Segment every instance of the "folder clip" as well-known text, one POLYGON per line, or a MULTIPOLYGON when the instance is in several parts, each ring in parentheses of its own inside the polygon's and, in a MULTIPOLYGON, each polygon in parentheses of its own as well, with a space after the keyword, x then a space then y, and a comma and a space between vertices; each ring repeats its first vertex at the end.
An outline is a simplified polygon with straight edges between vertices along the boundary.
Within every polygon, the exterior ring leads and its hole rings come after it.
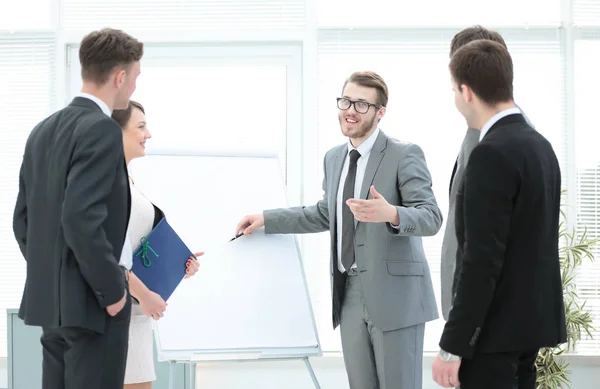
POLYGON ((136 255, 138 257, 141 253, 142 262, 145 267, 150 267, 151 265, 151 260, 148 254, 148 250, 152 251, 157 258, 159 256, 158 255, 152 248, 149 243, 148 239, 145 236, 140 239, 141 245, 140 249, 136 255))

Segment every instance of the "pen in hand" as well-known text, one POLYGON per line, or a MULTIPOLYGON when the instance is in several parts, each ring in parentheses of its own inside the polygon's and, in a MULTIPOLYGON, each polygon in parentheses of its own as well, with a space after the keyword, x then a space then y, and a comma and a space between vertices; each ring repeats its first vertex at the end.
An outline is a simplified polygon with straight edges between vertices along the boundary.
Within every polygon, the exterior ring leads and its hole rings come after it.
POLYGON ((239 233, 239 234, 231 239, 230 238, 230 242, 244 235, 243 233, 239 233))

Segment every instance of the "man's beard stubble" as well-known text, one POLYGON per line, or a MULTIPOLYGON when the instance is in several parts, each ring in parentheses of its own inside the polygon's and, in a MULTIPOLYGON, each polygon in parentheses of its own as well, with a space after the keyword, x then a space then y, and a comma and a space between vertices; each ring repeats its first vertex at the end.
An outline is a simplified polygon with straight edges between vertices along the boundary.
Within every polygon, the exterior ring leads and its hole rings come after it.
POLYGON ((360 138, 358 139, 364 138, 367 133, 373 128, 376 118, 374 114, 370 119, 362 120, 360 124, 357 128, 352 129, 349 134, 345 134, 343 130, 345 123, 345 117, 339 118, 339 122, 343 135, 347 136, 351 138, 360 138))

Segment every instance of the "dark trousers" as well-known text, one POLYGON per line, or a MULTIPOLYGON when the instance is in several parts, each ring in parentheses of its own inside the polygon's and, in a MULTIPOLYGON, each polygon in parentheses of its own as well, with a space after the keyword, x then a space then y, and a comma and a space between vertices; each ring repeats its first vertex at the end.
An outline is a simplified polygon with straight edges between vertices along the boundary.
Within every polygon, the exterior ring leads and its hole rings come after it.
POLYGON ((129 336, 129 327, 131 315, 131 299, 128 294, 123 310, 113 317, 106 315, 106 328, 103 334, 77 327, 43 328, 41 339, 43 350, 43 360, 42 389, 123 389, 129 336))
POLYGON ((535 361, 539 350, 524 352, 487 353, 477 353, 470 359, 463 359, 459 372, 460 389, 535 389, 536 375, 535 361))

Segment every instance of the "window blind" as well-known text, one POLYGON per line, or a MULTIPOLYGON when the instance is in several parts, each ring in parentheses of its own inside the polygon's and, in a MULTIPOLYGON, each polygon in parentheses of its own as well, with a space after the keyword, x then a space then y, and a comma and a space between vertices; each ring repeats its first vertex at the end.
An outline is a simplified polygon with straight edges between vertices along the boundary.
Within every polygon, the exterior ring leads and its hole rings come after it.
POLYGON ((305 12, 303 0, 249 0, 245 1, 225 0, 83 0, 64 0, 62 27, 66 29, 93 29, 108 26, 121 29, 184 30, 218 29, 222 30, 237 29, 267 28, 287 29, 304 26, 305 12))
POLYGON ((573 22, 575 26, 585 27, 590 26, 600 26, 600 0, 572 0, 572 12, 573 22))
POLYGON ((18 308, 22 294, 25 276, 25 262, 15 240, 12 228, 13 213, 18 189, 18 175, 26 139, 35 124, 50 114, 55 107, 54 73, 55 49, 53 38, 20 36, 16 35, 0 36, 0 110, 0 145, 0 167, 0 250, 2 257, 0 264, 0 357, 7 357, 6 332, 6 309, 18 308))
POLYGON ((488 27, 497 26, 559 26, 561 0, 508 0, 503 2, 501 7, 495 7, 491 13, 489 3, 476 0, 462 0, 404 1, 372 0, 367 3, 361 0, 323 0, 317 2, 318 20, 319 25, 325 27, 397 27, 401 28, 410 27, 441 26, 453 27, 474 24, 480 24, 488 27))
MULTIPOLYGON (((380 74, 389 86, 389 100, 386 116, 381 120, 380 127, 388 136, 418 144, 424 151, 433 181, 433 190, 445 218, 448 208, 448 185, 453 166, 467 127, 465 122, 456 109, 448 69, 450 42, 457 29, 376 30, 362 29, 346 30, 326 29, 319 33, 318 100, 318 134, 319 140, 317 157, 321 164, 325 152, 331 147, 346 141, 339 128, 335 98, 340 95, 344 80, 353 72, 359 70, 373 70, 380 74)), ((558 33, 553 29, 509 29, 499 31, 505 39, 513 57, 515 72, 515 99, 540 131, 551 141, 563 166, 565 166, 565 140, 563 64, 558 33)), ((340 350, 339 334, 332 332, 328 284, 329 242, 327 237, 322 235, 305 239, 305 257, 314 259, 305 265, 312 267, 308 272, 314 274, 323 273, 321 290, 313 292, 320 298, 313 298, 322 344, 325 351, 340 350)), ((440 311, 440 254, 446 220, 437 236, 424 238, 423 243, 430 268, 440 311)), ((440 319, 426 325, 425 351, 436 351, 444 322, 440 319)), ((315 202, 321 195, 321 178, 304 184, 315 202)))
MULTIPOLYGON (((577 202, 578 208, 577 231, 581 237, 587 227, 587 233, 590 238, 600 238, 600 166, 593 168, 577 169, 577 202)), ((593 324, 596 329, 600 328, 600 265, 597 260, 600 256, 600 250, 597 246, 592 252, 596 259, 594 262, 584 259, 576 279, 578 294, 581 302, 585 301, 585 309, 591 313, 593 324)), ((584 333, 576 348, 577 354, 596 355, 600 352, 600 339, 598 339, 598 332, 595 332, 593 340, 584 333)))

